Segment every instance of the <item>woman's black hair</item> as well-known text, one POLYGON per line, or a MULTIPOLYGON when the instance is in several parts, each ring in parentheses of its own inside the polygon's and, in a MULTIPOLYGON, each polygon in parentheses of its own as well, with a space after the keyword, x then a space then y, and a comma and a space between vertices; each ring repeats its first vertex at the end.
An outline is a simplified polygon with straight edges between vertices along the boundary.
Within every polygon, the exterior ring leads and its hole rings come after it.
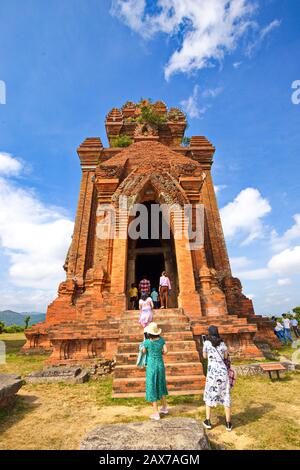
POLYGON ((144 292, 141 294, 141 298, 143 301, 147 300, 148 296, 148 294, 144 292))
POLYGON ((209 332, 207 339, 212 343, 213 347, 216 347, 220 345, 223 341, 221 338, 217 327, 212 325, 208 329, 208 334, 209 332))
POLYGON ((161 336, 159 335, 153 335, 149 333, 147 333, 148 339, 160 338, 159 337, 161 336))

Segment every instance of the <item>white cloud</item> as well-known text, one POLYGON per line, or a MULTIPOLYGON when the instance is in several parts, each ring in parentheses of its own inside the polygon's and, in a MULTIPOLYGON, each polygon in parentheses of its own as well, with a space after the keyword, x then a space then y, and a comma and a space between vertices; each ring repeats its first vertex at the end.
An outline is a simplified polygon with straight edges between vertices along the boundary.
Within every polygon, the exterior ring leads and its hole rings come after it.
POLYGON ((55 294, 55 290, 37 289, 24 288, 12 287, 0 288, 0 310, 11 310, 19 312, 45 312, 47 307, 53 300, 55 294))
POLYGON ((190 118, 201 118, 211 106, 206 100, 215 98, 224 90, 220 87, 204 90, 201 94, 199 85, 195 85, 193 89, 193 93, 186 100, 182 100, 180 103, 183 109, 190 118), (203 101, 203 104, 200 102, 203 101))
MULTIPOLYGON (((289 276, 300 275, 300 246, 296 246, 293 248, 287 249, 273 256, 268 262, 266 267, 250 270, 243 270, 244 267, 241 261, 240 266, 236 266, 237 271, 235 274, 243 280, 259 280, 288 275, 289 276), (238 268, 242 269, 240 272, 238 268)), ((292 284, 292 280, 288 277, 277 279, 277 285, 286 286, 292 284)))
POLYGON ((237 275, 241 280, 246 281, 244 280, 250 281, 248 280, 253 281, 267 279, 270 277, 270 271, 266 268, 262 268, 258 269, 255 269, 247 271, 242 271, 237 273, 237 275))
POLYGON ((45 297, 49 297, 50 290, 54 294, 60 281, 65 277, 62 267, 71 239, 73 223, 69 218, 65 216, 62 209, 49 206, 40 201, 37 195, 32 191, 21 187, 7 178, 0 178, 0 252, 2 256, 6 256, 9 262, 8 279, 12 285, 32 289, 31 294, 34 298, 35 292, 45 290, 45 297))
POLYGON ((280 28, 281 23, 282 22, 277 19, 271 22, 266 26, 260 30, 258 36, 253 43, 249 44, 246 51, 246 55, 250 57, 253 55, 254 51, 258 49, 261 45, 264 40, 273 30, 278 28, 279 26, 280 28))
POLYGON ((285 279, 278 279, 277 283, 279 286, 283 286, 290 285, 292 283, 291 279, 287 278, 283 278, 285 279))
POLYGON ((271 22, 265 27, 260 31, 260 39, 263 39, 275 29, 281 26, 281 21, 277 19, 271 22))
POLYGON ((208 107, 206 106, 201 107, 199 104, 200 94, 200 87, 197 85, 195 85, 193 91, 192 95, 185 100, 182 100, 181 103, 180 103, 184 111, 191 118, 200 118, 207 111, 208 107))
POLYGON ((227 188, 227 185, 214 185, 214 189, 216 194, 218 194, 223 190, 227 188))
POLYGON ((234 271, 239 269, 244 268, 248 266, 252 263, 246 256, 242 256, 240 257, 232 257, 230 258, 230 262, 231 266, 234 271))
POLYGON ((237 62, 233 63, 233 66, 235 69, 239 69, 241 67, 242 63, 241 61, 239 62, 237 62))
POLYGON ((165 76, 167 80, 174 74, 180 72, 187 73, 215 65, 216 61, 222 61, 226 53, 232 52, 236 47, 240 38, 251 28, 259 35, 259 42, 276 27, 276 20, 261 30, 253 19, 257 6, 255 0, 158 0, 150 5, 144 0, 112 0, 111 13, 119 18, 133 30, 146 39, 153 37, 157 32, 178 37, 181 43, 179 48, 173 53, 165 67, 165 76))
POLYGON ((291 275, 300 274, 300 246, 296 246, 285 250, 277 254, 272 257, 268 264, 268 268, 278 275, 286 275, 284 274, 291 275))
POLYGON ((146 6, 146 0, 113 0, 111 8, 111 14, 118 17, 126 23, 130 28, 146 37, 151 36, 150 31, 148 33, 144 28, 144 13, 146 6))
POLYGON ((216 87, 218 88, 209 89, 205 90, 202 95, 205 98, 213 98, 217 97, 221 92, 222 94, 223 88, 221 87, 216 87))
POLYGON ((273 250, 277 251, 284 250, 284 249, 289 247, 292 241, 294 241, 298 239, 300 239, 300 214, 295 214, 293 218, 295 222, 293 226, 289 229, 280 237, 274 229, 271 234, 271 243, 273 250))
POLYGON ((2 152, 0 152, 0 175, 5 176, 15 176, 19 175, 23 167, 23 164, 18 160, 8 153, 2 152))
POLYGON ((271 212, 271 207, 267 199, 263 198, 259 191, 254 188, 246 188, 240 192, 233 202, 231 202, 221 209, 220 213, 221 215, 224 233, 226 237, 231 238, 239 234, 246 235, 246 238, 243 243, 246 244, 254 240, 263 236, 264 230, 262 219, 271 212))

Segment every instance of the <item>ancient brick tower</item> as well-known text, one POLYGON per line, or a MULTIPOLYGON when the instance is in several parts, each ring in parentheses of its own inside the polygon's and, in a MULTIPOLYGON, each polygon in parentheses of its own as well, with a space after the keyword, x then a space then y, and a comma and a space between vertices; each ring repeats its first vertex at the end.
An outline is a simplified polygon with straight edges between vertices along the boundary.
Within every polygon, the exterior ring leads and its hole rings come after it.
POLYGON ((162 101, 153 105, 146 101, 136 104, 128 102, 120 109, 113 109, 106 117, 106 129, 110 147, 104 148, 99 138, 88 138, 78 149, 82 173, 82 178, 73 238, 65 264, 66 280, 60 284, 57 298, 49 305, 45 323, 37 325, 26 332, 27 340, 24 350, 52 349, 49 363, 56 364, 89 361, 101 357, 117 359, 114 383, 114 396, 138 395, 143 393, 144 381, 143 372, 135 367, 137 349, 142 336, 137 320, 137 312, 129 311, 127 293, 131 283, 139 281, 142 274, 146 271, 152 283, 157 283, 160 272, 165 269, 169 272, 173 288, 170 309, 156 312, 155 319, 162 327, 170 349, 167 361, 167 371, 170 390, 174 394, 198 393, 204 383, 199 353, 201 354, 201 335, 206 334, 209 324, 216 325, 236 356, 253 358, 262 356, 253 339, 274 342, 274 337, 270 322, 254 314, 252 302, 243 295, 240 281, 232 276, 211 175, 211 169, 215 149, 205 137, 193 136, 188 146, 182 145, 186 124, 185 115, 178 109, 167 109, 162 101), (132 217, 129 209, 136 203, 143 203, 150 209, 152 203, 174 205, 176 209, 170 221, 171 239, 135 240, 126 235, 132 217), (182 219, 183 207, 187 204, 204 206, 204 244, 197 249, 190 252, 186 238, 177 236, 183 225, 177 222, 182 219), (113 237, 99 237, 98 231, 99 224, 108 232, 112 231, 111 222, 104 208, 108 205, 114 207, 116 232, 113 237), (127 212, 121 211, 119 203, 126 196, 127 212))

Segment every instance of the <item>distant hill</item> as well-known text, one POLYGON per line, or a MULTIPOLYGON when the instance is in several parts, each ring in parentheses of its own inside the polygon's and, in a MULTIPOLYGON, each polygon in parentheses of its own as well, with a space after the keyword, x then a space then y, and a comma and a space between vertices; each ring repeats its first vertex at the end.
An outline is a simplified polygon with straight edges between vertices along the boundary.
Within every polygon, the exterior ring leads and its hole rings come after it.
POLYGON ((29 315, 31 319, 29 324, 32 325, 37 323, 42 322, 45 320, 45 314, 43 313, 27 312, 29 313, 20 313, 9 310, 4 310, 6 311, 0 311, 0 321, 4 322, 7 326, 16 325, 20 326, 24 326, 24 323, 25 317, 29 315))

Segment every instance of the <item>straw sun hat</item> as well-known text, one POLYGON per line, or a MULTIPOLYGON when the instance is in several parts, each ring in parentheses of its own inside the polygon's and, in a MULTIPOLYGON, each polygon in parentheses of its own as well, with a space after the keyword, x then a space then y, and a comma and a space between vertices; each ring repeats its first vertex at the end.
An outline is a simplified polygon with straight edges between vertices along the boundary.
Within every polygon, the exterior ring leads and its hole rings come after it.
POLYGON ((157 323, 151 322, 144 330, 144 332, 150 334, 154 336, 159 336, 161 334, 162 330, 159 328, 158 327, 157 323))

